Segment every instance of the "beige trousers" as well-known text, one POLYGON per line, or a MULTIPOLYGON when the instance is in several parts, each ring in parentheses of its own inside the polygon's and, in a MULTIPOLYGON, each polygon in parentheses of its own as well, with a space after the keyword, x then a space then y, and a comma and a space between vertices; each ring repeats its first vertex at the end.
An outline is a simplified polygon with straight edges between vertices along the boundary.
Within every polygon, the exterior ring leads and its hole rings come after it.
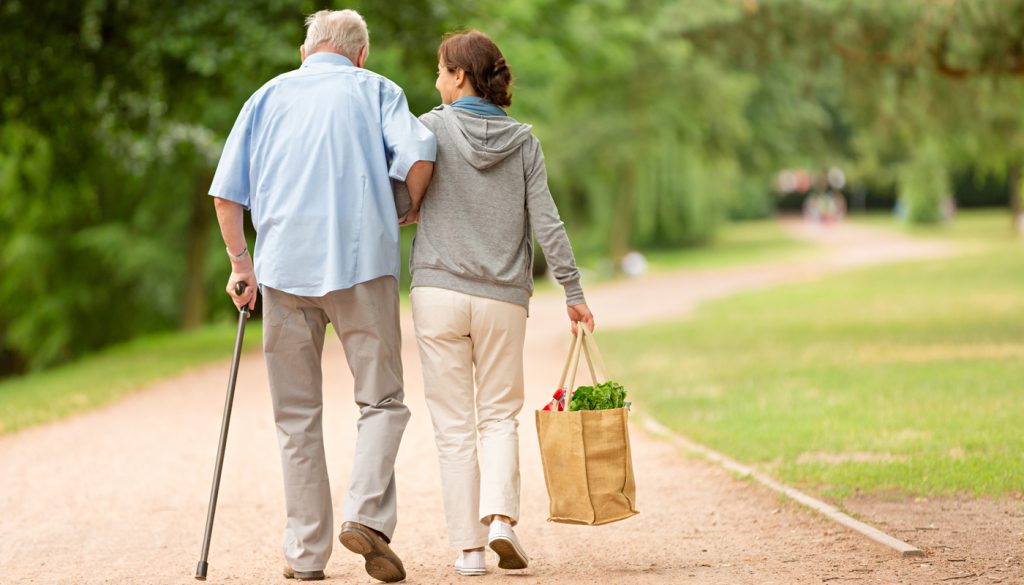
POLYGON ((451 546, 459 550, 481 547, 487 544, 488 528, 482 522, 487 517, 495 514, 509 516, 515 525, 519 517, 520 485, 517 419, 524 398, 523 355, 527 310, 522 306, 438 288, 416 286, 411 293, 414 322, 423 369, 426 400, 432 420, 439 455, 445 512, 451 546))
POLYGON ((397 507, 394 466, 399 444, 410 415, 404 404, 397 283, 394 277, 386 276, 320 297, 302 297, 263 286, 264 349, 283 470, 287 517, 283 537, 284 556, 291 567, 299 571, 324 570, 334 542, 332 500, 324 451, 322 427, 322 382, 321 359, 327 323, 331 323, 344 348, 348 364, 354 378, 354 399, 360 411, 353 467, 344 504, 343 521, 355 521, 380 531, 390 540, 395 528, 397 507))

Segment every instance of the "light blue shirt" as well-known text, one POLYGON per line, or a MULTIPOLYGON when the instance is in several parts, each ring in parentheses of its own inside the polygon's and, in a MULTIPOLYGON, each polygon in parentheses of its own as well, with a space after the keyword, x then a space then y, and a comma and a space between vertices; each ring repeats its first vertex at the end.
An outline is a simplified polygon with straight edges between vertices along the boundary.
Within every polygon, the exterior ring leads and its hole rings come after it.
POLYGON ((350 60, 335 53, 317 53, 308 57, 300 68, 274 78, 253 94, 243 107, 226 142, 209 193, 248 207, 257 236, 254 254, 257 282, 299 296, 320 296, 386 275, 398 278, 400 266, 398 219, 390 179, 404 181, 411 166, 418 160, 434 161, 436 152, 436 137, 410 113, 403 91, 391 81, 371 71, 354 67, 350 60))

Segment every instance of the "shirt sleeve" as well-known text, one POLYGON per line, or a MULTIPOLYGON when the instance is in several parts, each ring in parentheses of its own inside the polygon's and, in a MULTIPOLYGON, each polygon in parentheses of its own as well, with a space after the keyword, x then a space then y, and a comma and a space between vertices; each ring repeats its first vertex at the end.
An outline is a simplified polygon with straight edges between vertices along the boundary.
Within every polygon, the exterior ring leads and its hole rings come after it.
POLYGON ((209 195, 235 202, 248 209, 250 205, 250 147, 251 141, 253 100, 250 98, 242 108, 226 141, 209 191, 209 195))
POLYGON ((417 161, 434 161, 436 157, 436 140, 433 134, 410 112, 404 92, 399 88, 385 86, 382 90, 381 112, 383 137, 388 157, 391 161, 389 172, 390 177, 399 181, 404 181, 410 168, 417 161))

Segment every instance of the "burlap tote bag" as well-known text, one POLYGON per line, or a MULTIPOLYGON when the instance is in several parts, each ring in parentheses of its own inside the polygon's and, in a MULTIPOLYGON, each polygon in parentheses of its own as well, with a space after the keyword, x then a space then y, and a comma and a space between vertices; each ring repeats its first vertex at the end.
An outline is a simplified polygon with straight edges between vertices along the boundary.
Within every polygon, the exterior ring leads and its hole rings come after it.
POLYGON ((604 363, 592 335, 581 322, 562 373, 559 387, 566 390, 565 411, 536 411, 536 422, 547 489, 550 502, 549 521, 573 524, 599 525, 622 520, 637 514, 635 488, 628 431, 628 412, 627 408, 568 412, 571 396, 582 347, 594 384, 608 380, 604 363), (594 361, 599 368, 595 372, 594 361))

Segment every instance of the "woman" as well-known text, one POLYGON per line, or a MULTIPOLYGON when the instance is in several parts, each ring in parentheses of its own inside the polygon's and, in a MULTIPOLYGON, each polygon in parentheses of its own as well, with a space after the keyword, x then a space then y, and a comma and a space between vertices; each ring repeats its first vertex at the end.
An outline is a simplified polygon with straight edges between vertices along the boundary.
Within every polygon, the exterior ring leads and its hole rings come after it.
POLYGON ((462 553, 454 566, 460 575, 485 574, 485 544, 499 555, 499 568, 526 569, 529 560, 512 529, 519 517, 518 415, 523 405, 523 346, 529 302, 532 292, 533 237, 538 240, 557 281, 564 287, 572 329, 581 321, 593 330, 593 317, 585 301, 571 247, 548 188, 543 153, 529 126, 513 120, 502 108, 511 105, 511 72, 497 45, 481 31, 447 34, 438 50, 438 89, 443 104, 420 118, 439 140, 433 180, 423 199, 411 261, 413 318, 423 367, 426 398, 432 418, 439 455, 450 544, 462 553))

